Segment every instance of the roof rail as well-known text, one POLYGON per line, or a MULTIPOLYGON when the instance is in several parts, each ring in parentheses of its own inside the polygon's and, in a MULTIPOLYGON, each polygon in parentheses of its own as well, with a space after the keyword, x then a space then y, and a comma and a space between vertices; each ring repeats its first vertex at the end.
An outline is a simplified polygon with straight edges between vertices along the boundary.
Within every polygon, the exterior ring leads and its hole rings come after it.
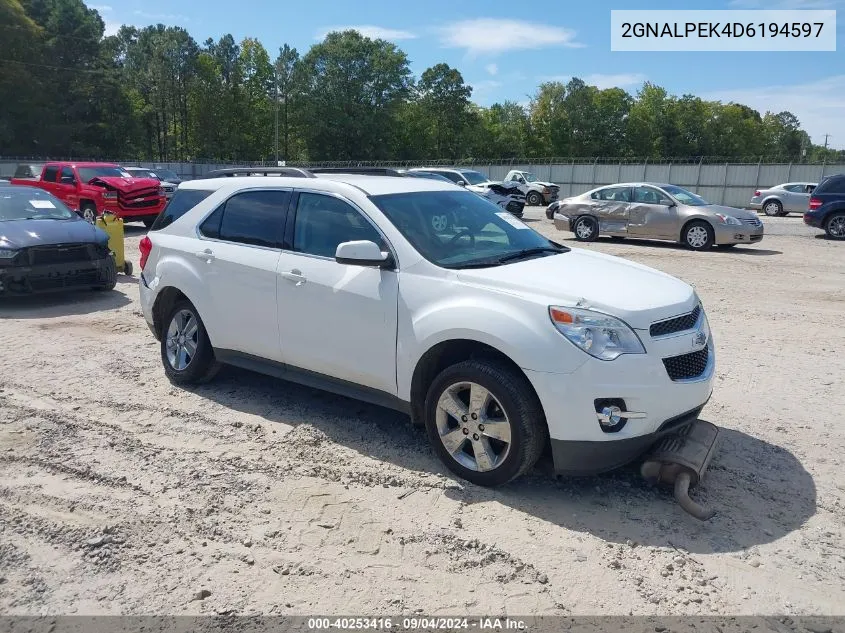
POLYGON ((257 167, 251 168, 229 168, 213 170, 199 177, 199 179, 205 179, 223 177, 250 176, 282 176, 302 178, 316 178, 310 171, 305 169, 292 167, 257 167))
POLYGON ((367 175, 394 176, 403 177, 402 173, 396 169, 379 167, 324 167, 322 168, 312 168, 308 170, 315 174, 326 173, 367 175))

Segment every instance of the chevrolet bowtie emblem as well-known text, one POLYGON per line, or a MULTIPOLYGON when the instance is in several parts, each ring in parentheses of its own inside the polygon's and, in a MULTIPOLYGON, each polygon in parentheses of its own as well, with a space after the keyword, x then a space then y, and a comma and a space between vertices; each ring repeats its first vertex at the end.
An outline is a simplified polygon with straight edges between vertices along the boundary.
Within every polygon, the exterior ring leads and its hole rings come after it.
POLYGON ((705 346, 707 342, 707 335, 703 332, 699 331, 694 334, 692 341, 692 345, 693 349, 698 349, 705 346))

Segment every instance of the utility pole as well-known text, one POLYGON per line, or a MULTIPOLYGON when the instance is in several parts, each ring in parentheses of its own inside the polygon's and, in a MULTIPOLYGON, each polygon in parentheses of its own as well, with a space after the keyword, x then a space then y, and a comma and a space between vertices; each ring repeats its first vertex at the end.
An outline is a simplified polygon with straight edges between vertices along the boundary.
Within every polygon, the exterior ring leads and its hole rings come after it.
POLYGON ((279 163, 279 95, 278 72, 278 65, 276 65, 274 74, 275 94, 275 135, 274 144, 276 167, 279 163))
POLYGON ((824 148, 827 149, 828 147, 828 138, 832 135, 828 134, 824 134, 825 138, 824 148))

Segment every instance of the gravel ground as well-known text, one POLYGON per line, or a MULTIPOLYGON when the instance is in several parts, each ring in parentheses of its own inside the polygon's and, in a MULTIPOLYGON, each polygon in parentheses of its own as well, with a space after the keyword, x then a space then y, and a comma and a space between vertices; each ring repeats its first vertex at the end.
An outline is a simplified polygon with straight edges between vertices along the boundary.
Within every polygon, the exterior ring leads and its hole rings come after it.
MULTIPOLYGON (((765 219, 769 234, 759 246, 699 254, 661 243, 601 241, 584 246, 651 265, 695 284, 707 308, 718 347, 717 386, 701 417, 723 426, 725 441, 696 497, 720 510, 712 522, 700 523, 683 513, 666 491, 646 487, 632 469, 592 478, 555 479, 543 468, 503 489, 487 490, 455 480, 438 462, 421 432, 393 412, 236 369, 225 370, 214 383, 192 391, 174 387, 164 378, 157 345, 141 317, 136 279, 121 277, 115 292, 4 302, 0 310, 0 612, 10 614, 188 614, 211 613, 322 614, 843 614, 845 602, 845 497, 842 377, 845 373, 845 245, 819 238, 796 217, 765 219)), ((526 215, 536 229, 573 246, 571 233, 558 233, 538 208, 526 215)), ((126 250, 137 266, 141 229, 129 227, 126 250)))

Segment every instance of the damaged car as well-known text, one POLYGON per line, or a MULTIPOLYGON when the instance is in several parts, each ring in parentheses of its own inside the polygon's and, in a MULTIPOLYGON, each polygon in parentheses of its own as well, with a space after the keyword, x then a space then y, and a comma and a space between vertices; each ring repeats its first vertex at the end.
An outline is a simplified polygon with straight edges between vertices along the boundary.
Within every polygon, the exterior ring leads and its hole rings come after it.
POLYGON ((754 212, 710 203, 696 194, 674 185, 641 182, 616 184, 600 187, 561 201, 552 214, 556 229, 574 232, 577 241, 594 241, 602 234, 618 239, 631 238, 666 240, 678 242, 693 250, 708 250, 713 246, 732 247, 738 244, 754 244, 763 240, 764 230, 763 223, 754 212))
POLYGON ((0 186, 0 297, 78 289, 112 290, 115 286, 117 277, 116 263, 108 245, 108 234, 82 219, 57 198, 39 188, 20 186, 0 186))
POLYGON ((504 183, 515 183, 526 196, 528 205, 535 206, 547 205, 558 199, 560 187, 553 183, 539 180, 533 173, 525 171, 512 170, 505 176, 504 183))

